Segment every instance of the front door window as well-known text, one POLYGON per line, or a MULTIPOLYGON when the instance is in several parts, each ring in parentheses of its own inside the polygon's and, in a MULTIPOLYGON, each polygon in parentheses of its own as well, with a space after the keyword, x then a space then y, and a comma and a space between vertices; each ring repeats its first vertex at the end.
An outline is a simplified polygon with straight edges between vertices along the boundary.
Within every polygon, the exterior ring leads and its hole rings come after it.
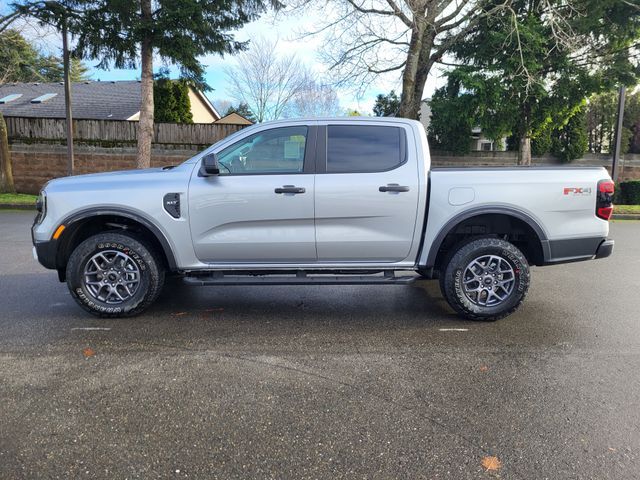
POLYGON ((294 127, 277 128, 260 132, 250 136, 228 147, 217 155, 221 175, 264 174, 280 174, 301 173, 303 169, 307 134, 307 126, 296 126, 294 127))

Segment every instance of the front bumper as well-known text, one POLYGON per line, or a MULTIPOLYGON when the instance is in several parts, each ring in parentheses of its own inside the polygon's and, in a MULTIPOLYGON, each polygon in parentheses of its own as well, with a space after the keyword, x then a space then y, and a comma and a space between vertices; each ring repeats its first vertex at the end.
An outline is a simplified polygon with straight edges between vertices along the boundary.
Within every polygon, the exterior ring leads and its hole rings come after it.
POLYGON ((41 265, 48 269, 56 269, 57 267, 56 261, 57 251, 57 240, 53 240, 49 241, 38 242, 34 241, 34 255, 37 259, 41 265))

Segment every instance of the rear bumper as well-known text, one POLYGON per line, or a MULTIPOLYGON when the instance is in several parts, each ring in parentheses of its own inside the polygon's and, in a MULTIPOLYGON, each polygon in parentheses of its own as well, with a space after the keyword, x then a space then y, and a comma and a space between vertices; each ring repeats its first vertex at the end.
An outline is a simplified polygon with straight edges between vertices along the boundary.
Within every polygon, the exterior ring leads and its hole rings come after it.
POLYGON ((614 240, 607 239, 606 237, 590 237, 583 238, 556 240, 548 241, 548 255, 544 265, 549 265, 589 260, 596 258, 605 258, 612 254, 614 246, 614 240))
POLYGON ((596 252, 595 258, 597 259, 609 257, 612 253, 614 249, 614 240, 608 240, 603 241, 599 246, 596 252))

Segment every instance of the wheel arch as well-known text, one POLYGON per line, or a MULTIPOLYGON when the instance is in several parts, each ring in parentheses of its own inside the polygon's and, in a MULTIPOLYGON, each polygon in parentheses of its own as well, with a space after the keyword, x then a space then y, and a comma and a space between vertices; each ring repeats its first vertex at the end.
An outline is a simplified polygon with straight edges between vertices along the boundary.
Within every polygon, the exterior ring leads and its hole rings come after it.
POLYGON ((446 248, 454 235, 468 238, 470 237, 491 234, 507 234, 510 232, 505 230, 505 225, 509 225, 511 231, 526 235, 530 244, 525 253, 529 262, 536 265, 542 265, 550 256, 549 240, 545 231, 538 221, 526 212, 513 207, 496 205, 473 208, 460 213, 451 219, 440 229, 430 247, 425 261, 422 267, 427 268, 437 268, 442 260, 446 255, 446 248), (467 226, 473 227, 475 222, 481 226, 486 226, 488 231, 483 232, 455 233, 467 226), (502 226, 496 230, 496 225, 502 226))
POLYGON ((137 212, 128 209, 115 207, 115 208, 86 209, 74 213, 65 218, 60 224, 66 226, 58 241, 56 256, 56 266, 60 280, 64 282, 66 273, 66 263, 73 250, 77 245, 90 236, 99 232, 119 230, 132 231, 152 244, 164 260, 166 268, 171 271, 177 270, 177 263, 171 246, 166 236, 154 222, 137 212))

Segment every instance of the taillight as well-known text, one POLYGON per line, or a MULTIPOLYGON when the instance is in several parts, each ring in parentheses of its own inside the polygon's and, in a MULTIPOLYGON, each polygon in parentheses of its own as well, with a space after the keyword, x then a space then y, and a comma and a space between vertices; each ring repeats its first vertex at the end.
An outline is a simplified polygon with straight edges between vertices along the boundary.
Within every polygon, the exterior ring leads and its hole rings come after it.
POLYGON ((613 211, 613 197, 615 186, 613 181, 609 179, 605 179, 598 182, 596 209, 596 216, 607 221, 611 218, 613 211))

